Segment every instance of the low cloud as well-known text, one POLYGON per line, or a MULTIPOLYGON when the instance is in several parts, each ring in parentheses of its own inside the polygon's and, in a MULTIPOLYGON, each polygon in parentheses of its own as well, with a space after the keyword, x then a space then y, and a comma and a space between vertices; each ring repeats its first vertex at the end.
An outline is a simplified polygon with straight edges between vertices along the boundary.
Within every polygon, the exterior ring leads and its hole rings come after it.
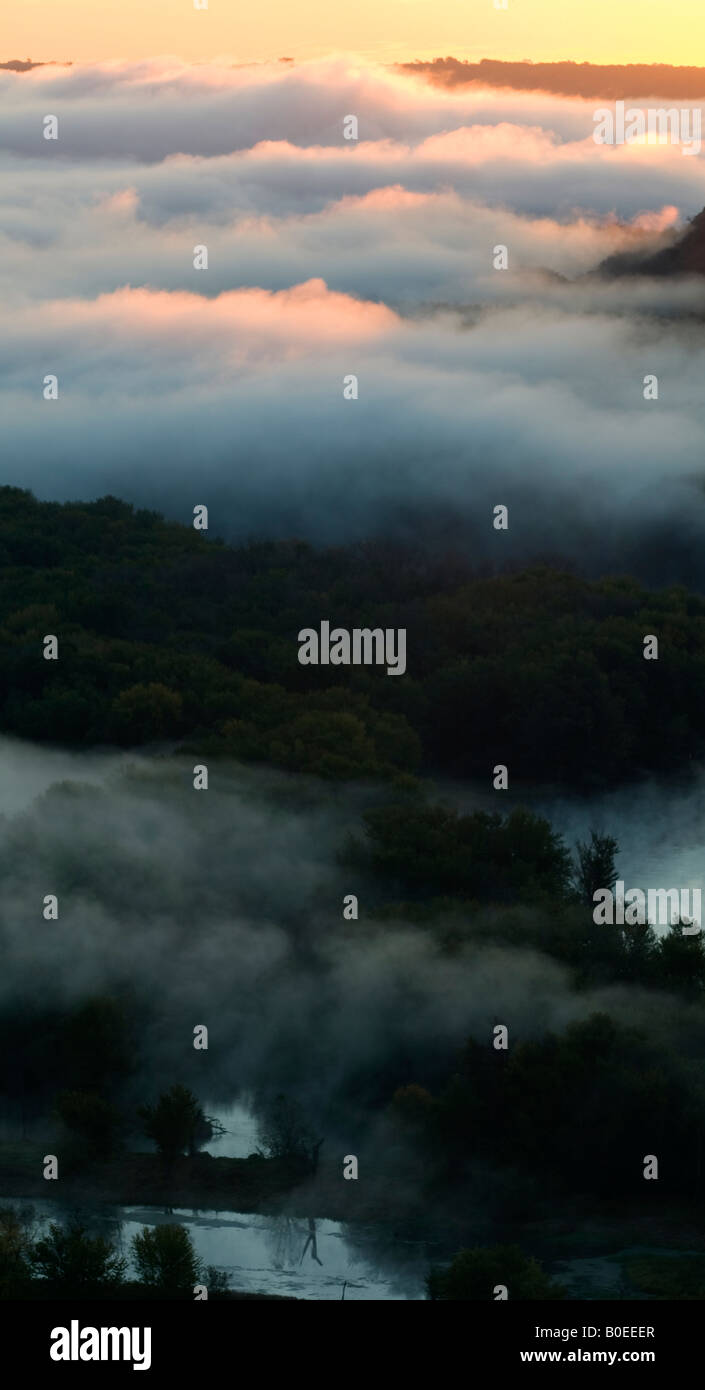
POLYGON ((591 102, 489 89, 439 91, 424 81, 345 58, 296 66, 187 66, 175 60, 0 74, 0 120, 10 132, 4 166, 8 192, 0 212, 0 296, 13 327, 1 351, 6 479, 50 498, 93 498, 108 491, 189 522, 196 502, 210 506, 212 530, 229 537, 298 534, 324 543, 452 521, 478 562, 501 563, 557 553, 592 569, 651 565, 655 577, 704 578, 702 344, 705 280, 604 280, 595 271, 609 255, 665 245, 702 203, 702 161, 669 146, 604 147, 593 142, 591 102), (58 114, 61 134, 55 148, 41 137, 42 114, 58 114), (490 509, 500 502, 510 507, 510 532, 494 533, 490 509), (343 116, 359 114, 360 143, 343 140, 343 116), (659 376, 659 401, 643 400, 644 377, 659 376), (43 400, 44 377, 59 377, 59 401, 43 400), (359 400, 343 400, 343 379, 358 376, 359 400), (208 270, 194 270, 194 246, 208 246, 208 270), (494 269, 495 247, 507 246, 509 270, 494 269))
POLYGON ((535 303, 462 315, 448 309, 410 319, 383 305, 332 292, 318 279, 285 291, 238 290, 208 300, 194 294, 123 290, 91 301, 63 300, 23 307, 15 315, 13 343, 3 347, 6 476, 46 497, 93 497, 111 492, 189 522, 196 503, 209 504, 213 531, 236 538, 256 533, 303 535, 319 541, 345 540, 398 527, 400 505, 407 515, 449 511, 479 525, 478 558, 508 559, 551 548, 579 559, 594 542, 594 561, 619 560, 619 548, 652 523, 675 528, 682 558, 705 517, 701 482, 705 424, 699 404, 705 352, 699 328, 535 303), (493 532, 490 509, 499 501, 510 507, 510 532, 493 532), (42 399, 42 376, 52 370, 60 379, 59 401, 42 399), (658 403, 644 400, 643 376, 656 373, 662 389, 658 403), (359 400, 344 400, 343 379, 358 375, 359 400))

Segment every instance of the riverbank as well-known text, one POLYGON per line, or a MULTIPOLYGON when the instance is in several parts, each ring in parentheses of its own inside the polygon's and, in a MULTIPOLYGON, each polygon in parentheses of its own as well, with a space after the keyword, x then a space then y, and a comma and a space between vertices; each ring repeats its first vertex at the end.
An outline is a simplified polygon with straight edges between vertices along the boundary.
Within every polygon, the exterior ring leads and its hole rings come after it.
POLYGON ((285 1210, 291 1215, 345 1221, 383 1222, 404 1216, 408 1202, 401 1202, 390 1178, 367 1177, 364 1184, 342 1179, 342 1164, 322 1163, 315 1175, 300 1174, 284 1161, 253 1155, 246 1158, 216 1157, 204 1152, 191 1157, 181 1156, 167 1168, 157 1154, 127 1152, 106 1162, 73 1166, 60 1162, 57 1184, 44 1178, 42 1156, 35 1142, 0 1143, 0 1199, 59 1197, 64 1203, 109 1203, 126 1206, 145 1205, 272 1214, 285 1210))
MULTIPOLYGON (((129 1281, 108 1290, 101 1294, 93 1292, 89 1297, 79 1291, 68 1292, 46 1280, 35 1279, 24 1285, 21 1293, 6 1301, 60 1302, 65 1301, 75 1304, 78 1298, 83 1302, 106 1302, 110 1303, 126 1301, 168 1302, 179 1301, 194 1302, 193 1293, 183 1294, 168 1293, 134 1281, 129 1281)), ((303 1301, 291 1295, 281 1295, 228 1289, 209 1295, 209 1301, 303 1301)))
POLYGON ((57 1183, 43 1179, 42 1148, 35 1140, 0 1144, 0 1201, 58 1199, 64 1206, 101 1205, 231 1212, 369 1224, 389 1231, 412 1226, 433 1228, 441 1246, 518 1243, 544 1261, 566 1260, 574 1255, 601 1256, 616 1250, 639 1247, 705 1251, 705 1211, 701 1203, 669 1201, 646 1213, 643 1204, 604 1201, 596 1208, 594 1196, 553 1198, 510 1219, 494 1218, 473 1200, 473 1188, 424 1192, 397 1181, 393 1174, 365 1174, 364 1181, 344 1180, 341 1163, 321 1162, 315 1175, 296 1173, 286 1162, 253 1154, 246 1158, 216 1157, 204 1152, 191 1157, 181 1156, 167 1169, 157 1154, 126 1152, 106 1162, 71 1167, 61 1162, 57 1183))

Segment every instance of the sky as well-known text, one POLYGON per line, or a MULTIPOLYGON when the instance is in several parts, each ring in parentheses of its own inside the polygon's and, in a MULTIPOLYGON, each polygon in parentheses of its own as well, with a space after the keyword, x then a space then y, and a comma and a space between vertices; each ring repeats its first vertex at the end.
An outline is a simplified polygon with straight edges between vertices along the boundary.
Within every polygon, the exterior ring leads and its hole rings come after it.
POLYGON ((552 60, 567 59, 600 63, 653 62, 705 65, 705 8, 700 0, 546 0, 508 0, 507 9, 495 9, 494 0, 337 0, 266 0, 248 5, 239 0, 208 0, 208 10, 195 10, 193 0, 6 0, 2 28, 2 57, 65 60, 141 59, 172 53, 192 62, 227 56, 240 63, 288 57, 298 60, 344 51, 383 61, 438 57, 552 60))

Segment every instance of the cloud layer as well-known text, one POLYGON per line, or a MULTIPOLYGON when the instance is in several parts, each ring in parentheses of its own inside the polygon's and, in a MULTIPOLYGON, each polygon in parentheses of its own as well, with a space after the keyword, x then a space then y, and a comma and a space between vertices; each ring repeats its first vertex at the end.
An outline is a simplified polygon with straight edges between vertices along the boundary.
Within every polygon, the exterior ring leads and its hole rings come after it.
POLYGON ((6 479, 49 497, 93 497, 109 491, 188 521, 196 502, 210 505, 213 530, 229 536, 296 533, 334 542, 448 514, 466 525, 480 560, 558 551, 583 562, 617 567, 640 526, 678 532, 685 569, 699 569, 705 424, 702 407, 704 282, 604 282, 590 272, 614 252, 664 243, 703 203, 703 157, 684 157, 676 145, 595 145, 592 101, 489 89, 440 91, 419 79, 340 59, 297 67, 189 67, 169 61, 0 74, 0 109, 5 197, 0 210, 0 293, 13 327, 1 353, 6 479), (491 506, 510 505, 510 528, 502 554, 491 528, 491 506), (59 140, 44 141, 41 122, 48 113, 59 117, 59 140), (659 401, 643 400, 644 376, 659 376, 659 401), (59 377, 59 401, 42 399, 47 374, 59 377), (344 140, 343 120, 356 114, 360 139, 344 140), (344 400, 343 379, 358 377, 359 399, 344 400), (509 270, 495 269, 495 247, 507 246, 509 270), (208 248, 208 270, 194 269, 196 246, 208 248))

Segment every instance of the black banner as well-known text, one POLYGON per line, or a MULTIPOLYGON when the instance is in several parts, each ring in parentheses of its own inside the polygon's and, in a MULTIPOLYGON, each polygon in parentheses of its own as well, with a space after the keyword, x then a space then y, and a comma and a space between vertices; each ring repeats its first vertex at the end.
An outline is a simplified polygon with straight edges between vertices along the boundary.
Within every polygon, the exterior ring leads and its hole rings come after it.
MULTIPOLYGON (((40 1373, 48 1384, 63 1372, 98 1371, 98 1376, 140 1372, 153 1377, 207 1375, 216 1367, 238 1373, 239 1357, 261 1362, 262 1375, 273 1369, 295 1371, 305 1364, 334 1373, 326 1338, 334 1337, 348 1374, 359 1362, 361 1374, 369 1374, 371 1338, 380 1338, 375 1314, 368 1313, 361 1325, 348 1306, 332 1323, 331 1314, 313 1313, 313 1302, 301 1301, 294 1313, 286 1306, 273 1313, 226 1302, 185 1304, 87 1301, 5 1305, 1 1319, 5 1354, 19 1353, 24 1370, 40 1373)), ((701 1343, 701 1326, 696 1307, 679 1303, 614 1301, 565 1304, 499 1302, 460 1308, 454 1312, 415 1314, 413 1323, 389 1321, 389 1301, 381 1346, 388 1345, 401 1366, 412 1365, 418 1353, 439 1357, 444 1365, 450 1352, 461 1357, 467 1373, 505 1371, 521 1379, 526 1370, 558 1371, 572 1367, 607 1368, 616 1372, 644 1368, 668 1373, 693 1363, 701 1343)))

